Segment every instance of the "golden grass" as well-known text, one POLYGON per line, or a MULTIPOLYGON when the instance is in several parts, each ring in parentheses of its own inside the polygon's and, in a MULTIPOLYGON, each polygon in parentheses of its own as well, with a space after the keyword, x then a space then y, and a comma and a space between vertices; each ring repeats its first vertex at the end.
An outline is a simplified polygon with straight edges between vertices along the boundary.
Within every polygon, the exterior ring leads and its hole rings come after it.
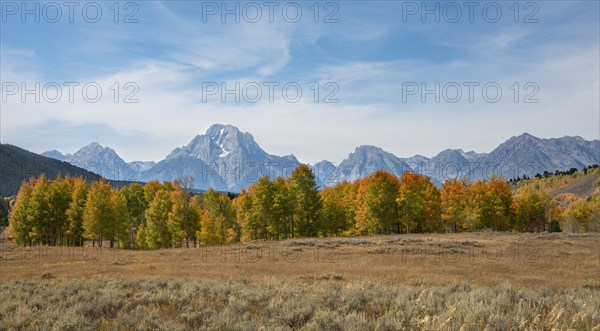
POLYGON ((103 248, 18 247, 11 244, 0 244, 0 329, 67 330, 441 330, 600 330, 600 236, 596 234, 465 233, 461 234, 427 234, 291 240, 282 242, 258 242, 220 247, 147 251, 132 251, 103 248))
POLYGON ((464 282, 487 286, 509 281, 516 285, 533 288, 542 286, 577 287, 592 283, 600 283, 600 236, 596 234, 584 234, 465 233, 461 234, 425 234, 293 240, 281 242, 258 242, 218 247, 205 247, 190 249, 171 249, 148 251, 134 251, 105 248, 41 247, 19 247, 9 244, 1 244, 0 280, 39 279, 41 274, 48 272, 60 279, 117 277, 126 278, 151 277, 197 277, 218 279, 289 280, 317 278, 320 274, 336 274, 348 281, 390 282, 396 284, 409 284, 415 280, 442 285, 464 282))

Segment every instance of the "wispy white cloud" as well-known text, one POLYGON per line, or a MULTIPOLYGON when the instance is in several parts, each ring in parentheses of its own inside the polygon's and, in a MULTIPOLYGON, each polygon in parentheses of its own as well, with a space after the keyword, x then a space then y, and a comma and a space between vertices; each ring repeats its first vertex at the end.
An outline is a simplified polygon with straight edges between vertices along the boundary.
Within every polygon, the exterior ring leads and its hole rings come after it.
POLYGON ((74 77, 81 82, 98 82, 106 96, 93 105, 78 98, 76 102, 38 103, 12 101, 2 105, 1 135, 3 140, 41 151, 55 148, 71 153, 76 145, 85 145, 93 134, 96 140, 114 148, 129 161, 137 159, 162 159, 173 148, 184 144, 214 123, 230 123, 250 132, 268 152, 279 154, 295 153, 301 161, 315 162, 325 158, 338 162, 360 144, 378 145, 400 156, 416 154, 432 155, 445 148, 456 147, 485 152, 509 137, 525 131, 542 136, 580 135, 589 138, 598 138, 598 23, 583 13, 573 18, 555 16, 553 11, 538 24, 526 26, 513 24, 477 26, 432 24, 398 25, 397 5, 382 3, 372 5, 359 2, 341 5, 338 24, 292 24, 263 22, 256 24, 203 24, 198 16, 187 14, 181 3, 146 2, 139 24, 127 27, 112 24, 105 30, 76 26, 78 36, 85 35, 88 39, 76 42, 66 51, 56 50, 62 67, 47 73, 54 63, 46 61, 36 45, 20 44, 2 45, 2 80, 33 82, 59 81, 74 77), (409 102, 401 102, 402 82, 448 83, 474 81, 482 83, 493 81, 501 84, 505 94, 501 103, 493 104, 479 98, 473 103, 467 102, 466 95, 458 104, 429 102, 423 103, 416 97, 409 102), (282 83, 293 81, 302 84, 304 96, 299 103, 285 102, 279 90, 272 104, 264 96, 259 103, 222 103, 216 98, 206 103, 202 102, 201 87, 205 81, 236 83, 275 81, 282 83), (513 82, 534 82, 539 85, 538 104, 513 103, 509 88, 513 82), (315 103, 309 88, 310 82, 334 82, 339 86, 338 103, 315 103), (114 102, 111 87, 116 82, 137 84, 139 103, 121 103, 128 91, 120 90, 120 102, 114 102), (82 68, 91 61, 85 70, 60 71, 72 57, 74 68, 82 68), (430 49, 447 51, 448 55, 429 53, 430 49), (367 53, 369 47, 382 51, 375 54, 367 53), (592 32, 581 37, 581 28, 592 32))

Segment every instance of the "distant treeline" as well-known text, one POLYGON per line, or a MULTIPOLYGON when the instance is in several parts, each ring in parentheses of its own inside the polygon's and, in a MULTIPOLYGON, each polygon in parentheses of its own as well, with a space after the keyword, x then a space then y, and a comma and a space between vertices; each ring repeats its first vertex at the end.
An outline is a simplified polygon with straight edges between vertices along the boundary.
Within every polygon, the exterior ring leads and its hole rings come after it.
POLYGON ((475 231, 486 229, 501 231, 559 231, 566 225, 577 231, 598 231, 600 223, 600 195, 596 193, 587 199, 567 198, 554 198, 533 181, 513 190, 510 183, 498 177, 471 183, 466 180, 449 179, 439 189, 425 176, 405 171, 400 178, 384 171, 377 171, 368 177, 352 182, 345 182, 319 190, 312 169, 302 164, 286 179, 279 177, 272 180, 265 176, 238 195, 224 194, 211 189, 201 194, 192 194, 193 178, 188 177, 172 182, 135 183, 116 189, 103 179, 90 183, 81 178, 61 177, 50 180, 42 176, 23 183, 10 212, 10 227, 17 243, 24 245, 40 244, 53 245, 83 245, 85 241, 100 245, 107 241, 112 246, 132 248, 194 247, 200 245, 215 245, 259 239, 276 240, 299 237, 347 236, 371 234, 475 231))
MULTIPOLYGON (((532 178, 540 179, 545 178, 549 178, 557 176, 567 176, 575 174, 580 171, 576 168, 571 168, 567 171, 561 171, 557 170, 554 172, 544 171, 542 174, 538 173, 532 178)), ((590 170, 598 169, 600 166, 596 164, 592 165, 582 168, 582 172, 585 176, 590 170)), ((514 183, 520 182, 522 180, 532 179, 526 175, 523 175, 523 178, 519 177, 509 180, 509 182, 514 183)))

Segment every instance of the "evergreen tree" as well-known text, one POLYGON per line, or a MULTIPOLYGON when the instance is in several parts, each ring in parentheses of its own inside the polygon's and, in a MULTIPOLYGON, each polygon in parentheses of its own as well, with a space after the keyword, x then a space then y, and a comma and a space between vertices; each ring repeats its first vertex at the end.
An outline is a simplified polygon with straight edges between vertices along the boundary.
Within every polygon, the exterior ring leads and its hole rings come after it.
POLYGON ((548 233, 549 231, 551 233, 562 232, 562 230, 558 221, 559 220, 553 219, 550 222, 548 229, 548 233))

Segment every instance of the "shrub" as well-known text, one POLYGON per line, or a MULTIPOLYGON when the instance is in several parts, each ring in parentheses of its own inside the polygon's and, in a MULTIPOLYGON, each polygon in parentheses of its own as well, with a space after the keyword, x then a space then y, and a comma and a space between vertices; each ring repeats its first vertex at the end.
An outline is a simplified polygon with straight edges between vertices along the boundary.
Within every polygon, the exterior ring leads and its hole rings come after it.
POLYGON ((0 282, 0 330, 26 329, 45 330, 244 330, 345 330, 408 329, 444 330, 519 329, 594 330, 600 325, 600 286, 596 282, 576 289, 553 288, 529 289, 505 283, 489 287, 475 287, 467 283, 445 286, 416 280, 406 287, 391 283, 314 281, 319 279, 328 280, 343 280, 342 275, 326 273, 305 281, 180 279, 146 279, 132 280, 112 279, 39 282, 25 280, 0 282))
POLYGON ((44 272, 43 274, 42 272, 41 278, 44 279, 53 279, 56 277, 50 272, 44 272))
POLYGON ((558 221, 559 220, 553 219, 552 219, 549 225, 548 232, 553 233, 562 232, 562 230, 558 221))

